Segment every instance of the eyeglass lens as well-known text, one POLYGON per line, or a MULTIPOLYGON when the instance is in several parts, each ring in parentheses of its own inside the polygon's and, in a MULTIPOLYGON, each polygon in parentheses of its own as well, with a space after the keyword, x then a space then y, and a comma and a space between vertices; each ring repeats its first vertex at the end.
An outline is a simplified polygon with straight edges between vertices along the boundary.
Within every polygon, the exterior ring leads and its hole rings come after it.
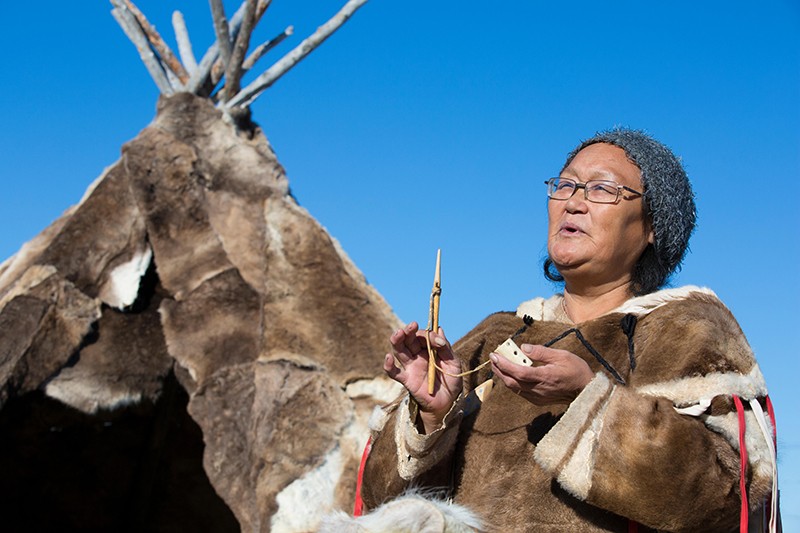
POLYGON ((585 189, 585 198, 591 202, 600 203, 615 203, 618 197, 618 187, 615 183, 601 180, 591 180, 583 184, 568 178, 552 178, 547 182, 548 186, 548 197, 558 200, 567 200, 580 188, 585 189))

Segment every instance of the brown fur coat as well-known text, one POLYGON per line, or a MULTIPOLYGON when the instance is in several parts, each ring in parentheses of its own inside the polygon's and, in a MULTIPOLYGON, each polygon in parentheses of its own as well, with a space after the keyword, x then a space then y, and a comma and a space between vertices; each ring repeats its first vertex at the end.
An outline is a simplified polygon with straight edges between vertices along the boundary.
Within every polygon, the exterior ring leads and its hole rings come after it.
MULTIPOLYGON (((571 333, 552 345, 584 357, 597 375, 571 404, 539 407, 515 395, 497 379, 487 400, 478 406, 469 391, 489 377, 488 367, 465 379, 465 393, 444 421, 446 426, 430 435, 419 435, 410 420, 407 398, 386 408, 364 471, 362 496, 367 508, 374 508, 411 487, 447 488, 455 502, 475 512, 489 531, 627 531, 629 519, 641 523, 640 531, 736 531, 740 511, 738 426, 732 396, 762 400, 768 391, 744 334, 727 308, 708 290, 687 286, 632 299, 613 312, 576 326, 606 365, 571 333), (638 317, 630 342, 620 323, 629 314, 638 317)), ((514 340, 518 343, 545 344, 570 328, 559 311, 560 296, 523 303, 517 313, 496 313, 487 318, 454 346, 465 367, 473 368, 523 325, 522 315, 530 315, 536 321, 514 340)), ((747 410, 748 491, 752 509, 760 506, 771 489, 772 471, 769 448, 751 412, 747 410)))

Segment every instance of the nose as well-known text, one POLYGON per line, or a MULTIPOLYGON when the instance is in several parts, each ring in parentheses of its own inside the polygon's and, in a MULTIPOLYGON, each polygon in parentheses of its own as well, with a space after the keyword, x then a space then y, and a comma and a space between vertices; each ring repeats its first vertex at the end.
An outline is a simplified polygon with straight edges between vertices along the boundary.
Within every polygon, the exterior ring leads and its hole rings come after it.
POLYGON ((565 201, 565 210, 569 213, 585 213, 588 208, 588 202, 585 197, 584 190, 576 189, 570 198, 565 201))

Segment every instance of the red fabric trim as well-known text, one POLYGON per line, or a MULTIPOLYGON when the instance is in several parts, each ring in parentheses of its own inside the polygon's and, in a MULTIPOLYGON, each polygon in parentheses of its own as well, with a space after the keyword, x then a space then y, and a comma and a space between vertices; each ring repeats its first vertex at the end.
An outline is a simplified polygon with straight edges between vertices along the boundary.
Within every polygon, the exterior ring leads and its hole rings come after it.
POLYGON ((628 524, 628 533, 638 533, 638 522, 629 519, 628 524))
POLYGON ((747 499, 746 478, 747 454, 745 439, 746 424, 745 419, 744 408, 741 399, 737 396, 733 396, 733 400, 737 411, 739 427, 740 465, 740 484, 741 500, 740 523, 740 533, 747 533, 748 529, 748 525, 749 511, 747 499))
POLYGON ((371 450, 372 442, 371 438, 369 438, 363 451, 358 473, 354 506, 353 515, 357 517, 362 515, 363 511, 363 502, 361 496, 361 492, 364 470, 367 459, 371 450))
POLYGON ((776 449, 777 451, 777 430, 776 419, 774 411, 773 405, 769 396, 768 395, 765 397, 766 401, 767 411, 772 423, 773 429, 773 438, 775 441, 776 449))

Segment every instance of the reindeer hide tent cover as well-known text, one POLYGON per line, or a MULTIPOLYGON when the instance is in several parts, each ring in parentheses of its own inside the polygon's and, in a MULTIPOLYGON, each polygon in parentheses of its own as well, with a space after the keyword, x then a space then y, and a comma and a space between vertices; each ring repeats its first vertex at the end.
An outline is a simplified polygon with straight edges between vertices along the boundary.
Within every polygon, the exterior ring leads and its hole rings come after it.
POLYGON ((175 17, 185 72, 138 10, 128 0, 113 0, 115 16, 134 42, 162 92, 154 121, 122 149, 122 157, 91 186, 82 200, 0 266, 0 480, 4 524, 20 523, 34 529, 57 525, 62 529, 307 531, 314 529, 322 513, 351 505, 358 462, 372 408, 398 394, 379 368, 387 336, 400 322, 327 232, 290 195, 285 173, 260 129, 249 120, 248 103, 333 31, 364 1, 349 2, 337 16, 273 66, 269 77, 238 90, 244 55, 238 49, 270 2, 247 0, 228 23, 217 0, 212 0, 219 39, 200 63, 193 60, 179 14, 175 17), (225 87, 213 93, 224 71, 225 87))

